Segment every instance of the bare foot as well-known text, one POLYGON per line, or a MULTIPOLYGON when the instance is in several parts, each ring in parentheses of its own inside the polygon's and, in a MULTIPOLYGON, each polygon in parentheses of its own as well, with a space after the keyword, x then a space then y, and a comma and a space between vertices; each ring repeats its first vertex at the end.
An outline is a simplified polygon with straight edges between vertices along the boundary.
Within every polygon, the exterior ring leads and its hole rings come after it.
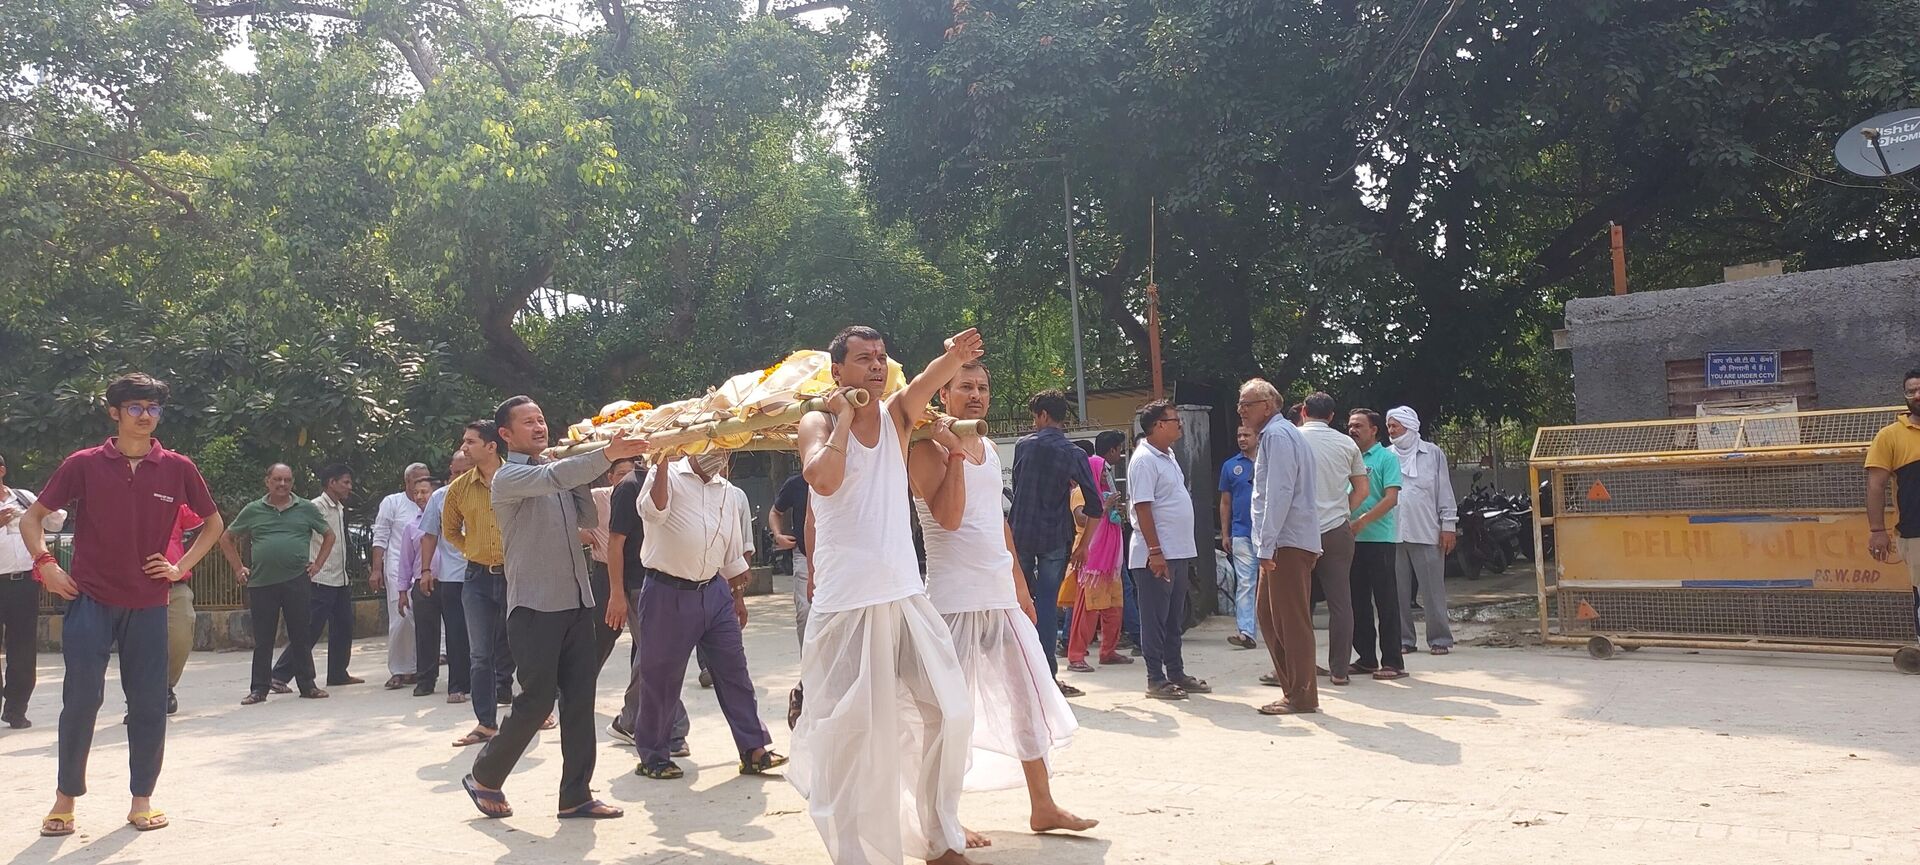
POLYGON ((959 851, 950 850, 946 853, 933 859, 927 860, 928 865, 982 865, 982 863, 977 863, 959 851))
POLYGON ((1055 805, 1051 809, 1034 811, 1030 818, 1030 827, 1033 832, 1044 832, 1058 830, 1080 832, 1094 828, 1099 824, 1098 820, 1081 818, 1055 805))
POLYGON ((991 839, 972 830, 962 828, 965 835, 965 844, 968 849, 975 849, 987 847, 992 845, 991 839))

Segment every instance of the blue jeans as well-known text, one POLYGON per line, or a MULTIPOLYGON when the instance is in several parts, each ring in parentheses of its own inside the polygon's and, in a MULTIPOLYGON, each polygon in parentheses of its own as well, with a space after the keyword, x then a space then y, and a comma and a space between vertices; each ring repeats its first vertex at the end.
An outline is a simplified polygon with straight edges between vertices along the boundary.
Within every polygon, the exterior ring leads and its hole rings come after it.
POLYGON ((1132 569, 1122 569, 1123 591, 1123 612, 1121 629, 1124 636, 1136 647, 1140 646, 1141 622, 1138 595, 1132 569))
MULTIPOLYGON (((1044 610, 1054 607, 1064 578, 1070 551, 1066 546, 1039 552, 1020 551, 1020 565, 1026 577, 1028 589, 1037 609, 1044 610)), ((1043 615, 1037 617, 1036 628, 1041 646, 1045 651, 1050 671, 1057 675, 1058 615, 1043 615)))
POLYGON ((514 664, 508 645, 506 622, 507 604, 505 575, 490 572, 485 566, 470 563, 462 597, 467 626, 470 661, 470 701, 479 726, 491 729, 499 729, 497 698, 500 681, 512 675, 514 664))
POLYGON ((144 797, 152 795, 163 763, 168 685, 167 605, 136 609, 103 604, 83 594, 67 605, 60 638, 66 669, 63 685, 63 705, 58 724, 58 792, 77 797, 86 794, 86 772, 98 711, 104 699, 105 676, 114 644, 119 645, 121 682, 126 697, 131 796, 144 797))
POLYGON ((1251 538, 1237 535, 1232 540, 1231 560, 1235 578, 1233 595, 1236 624, 1239 633, 1250 636, 1259 634, 1256 618, 1256 592, 1258 581, 1259 566, 1251 538))

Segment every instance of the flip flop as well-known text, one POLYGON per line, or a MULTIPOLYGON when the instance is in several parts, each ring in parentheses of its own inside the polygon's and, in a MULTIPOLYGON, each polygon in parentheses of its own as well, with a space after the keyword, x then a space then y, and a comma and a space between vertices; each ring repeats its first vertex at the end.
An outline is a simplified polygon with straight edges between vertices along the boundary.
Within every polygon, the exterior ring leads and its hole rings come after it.
POLYGON ((75 814, 71 812, 51 813, 45 816, 39 833, 41 837, 62 837, 74 834, 76 830, 75 814), (49 824, 59 824, 54 826, 49 824))
POLYGON ((461 783, 475 806, 486 817, 490 819, 498 819, 512 816, 512 810, 509 806, 496 813, 487 809, 481 802, 496 802, 503 806, 507 806, 507 801, 502 791, 492 791, 479 788, 473 776, 470 774, 463 777, 461 783))
POLYGON ((558 812, 557 816, 561 819, 610 819, 624 817, 624 811, 619 808, 607 805, 598 799, 594 799, 580 805, 558 812))
POLYGON ((162 810, 148 810, 133 813, 128 816, 128 823, 140 832, 153 831, 166 828, 171 824, 162 810))
POLYGON ((263 704, 267 699, 266 693, 262 692, 250 692, 239 704, 245 706, 263 704))
POLYGON ((1297 709, 1287 700, 1283 699, 1256 709, 1260 714, 1273 716, 1314 713, 1318 712, 1318 708, 1297 709))
POLYGON ((324 699, 329 697, 328 692, 322 689, 316 687, 302 691, 298 696, 303 699, 324 699))
POLYGON ((1395 680, 1408 677, 1410 674, 1403 670, 1395 670, 1387 668, 1383 668, 1374 672, 1372 676, 1375 680, 1386 681, 1395 680))
POLYGON ((451 743, 453 747, 460 748, 466 747, 487 742, 497 734, 488 734, 476 729, 451 743))
POLYGON ((1329 676, 1329 683, 1336 686, 1345 686, 1351 683, 1350 677, 1346 676, 1329 676))
POLYGON ((1450 654, 1451 649, 1448 647, 1434 647, 1429 650, 1429 654, 1439 656, 1450 654))
POLYGON ((1258 678, 1261 685, 1272 687, 1281 687, 1281 684, 1276 675, 1270 673, 1263 674, 1258 678))

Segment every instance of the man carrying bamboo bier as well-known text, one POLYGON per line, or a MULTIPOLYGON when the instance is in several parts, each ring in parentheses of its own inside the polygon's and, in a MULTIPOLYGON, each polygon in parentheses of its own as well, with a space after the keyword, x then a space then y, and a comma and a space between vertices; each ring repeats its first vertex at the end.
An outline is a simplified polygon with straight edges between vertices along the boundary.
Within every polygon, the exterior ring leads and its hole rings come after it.
MULTIPOLYGON (((927 596, 950 628, 964 678, 976 707, 972 760, 966 777, 968 790, 1003 789, 1023 784, 1029 793, 1031 831, 1083 831, 1098 825, 1061 808, 1053 798, 1047 762, 1049 753, 1068 744, 1078 725, 1065 695, 1048 682, 1050 647, 1042 644, 1034 624, 1038 611, 1015 555, 1013 536, 1001 508, 1002 467, 992 443, 977 436, 963 439, 952 432, 953 420, 984 420, 991 404, 988 368, 976 361, 965 364, 939 395, 951 417, 936 421, 931 438, 912 444, 908 457, 909 478, 927 555, 927 596)), ((989 846, 989 839, 969 830, 966 834, 968 847, 989 846)), ((1046 615, 1054 615, 1050 598, 1046 615)))
POLYGON ((641 760, 635 774, 658 780, 683 778, 684 771, 670 759, 675 723, 684 717, 680 696, 689 657, 698 646, 707 655, 714 688, 738 749, 740 774, 762 774, 787 762, 787 758, 770 750, 771 737, 761 720, 747 665, 741 631, 745 616, 741 598, 749 575, 741 504, 726 479, 729 455, 722 451, 676 457, 650 472, 637 503, 646 528, 641 551, 644 579, 638 595, 635 636, 640 642, 633 671, 640 697, 632 732, 641 760))
POLYGON ((598 521, 589 485, 607 473, 614 461, 649 453, 649 442, 618 431, 604 448, 549 462, 542 454, 549 444, 548 424, 540 407, 525 395, 508 398, 495 412, 494 423, 509 452, 492 475, 490 503, 501 532, 505 558, 508 643, 521 689, 497 734, 487 739, 463 785, 476 807, 488 818, 501 818, 513 813, 500 789, 560 695, 559 720, 563 761, 558 817, 563 818, 616 818, 625 813, 592 797, 590 787, 595 758, 593 698, 599 665, 596 601, 577 529, 594 527, 598 521))
POLYGON ((59 769, 55 803, 40 827, 42 836, 66 836, 75 832, 74 800, 87 792, 85 774, 112 646, 118 644, 122 687, 126 695, 131 804, 126 821, 141 832, 167 827, 167 816, 150 805, 161 767, 166 729, 167 659, 167 611, 169 588, 209 554, 226 527, 202 476, 190 458, 165 449, 153 435, 171 391, 166 384, 142 373, 132 373, 115 380, 106 390, 107 412, 117 431, 100 446, 75 452, 51 476, 37 500, 17 522, 32 563, 32 574, 49 592, 69 601, 63 624, 62 649, 66 669, 57 749, 59 769), (76 521, 71 575, 47 549, 43 519, 77 502, 84 502, 76 521), (164 554, 182 503, 206 520, 203 529, 177 563, 164 554))
POLYGON ((839 863, 896 863, 909 856, 945 865, 967 864, 965 834, 956 814, 974 725, 971 701, 948 626, 926 595, 912 541, 906 456, 909 431, 927 417, 926 407, 938 390, 984 353, 981 336, 971 328, 947 340, 945 352, 896 394, 885 396, 891 371, 888 340, 871 327, 848 327, 828 347, 836 385, 826 412, 810 412, 799 423, 799 451, 811 495, 808 527, 814 591, 800 666, 805 698, 793 735, 795 761, 788 777, 806 800, 832 861, 839 863), (865 401, 847 398, 854 389, 865 391, 865 401))

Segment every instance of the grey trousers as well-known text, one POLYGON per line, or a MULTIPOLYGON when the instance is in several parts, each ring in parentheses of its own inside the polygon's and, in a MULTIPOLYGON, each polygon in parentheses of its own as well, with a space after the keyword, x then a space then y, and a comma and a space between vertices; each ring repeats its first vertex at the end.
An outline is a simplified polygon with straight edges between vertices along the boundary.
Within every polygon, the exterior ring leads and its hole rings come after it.
POLYGON ((1327 667, 1333 677, 1346 677, 1352 658, 1354 623, 1350 578, 1355 549, 1354 533, 1350 524, 1344 524, 1321 534, 1323 551, 1313 567, 1312 576, 1327 604, 1329 641, 1327 667))
POLYGON ((796 549, 793 554, 793 577, 796 633, 800 644, 804 647, 806 628, 811 608, 810 601, 807 595, 807 585, 810 575, 810 563, 807 557, 796 549))
POLYGON ((1403 648, 1410 650, 1418 645, 1411 605, 1416 578, 1425 615, 1428 646, 1439 648, 1451 648, 1454 642, 1447 616, 1447 599, 1444 581, 1444 561, 1438 544, 1396 543, 1395 561, 1399 593, 1401 641, 1403 648))

